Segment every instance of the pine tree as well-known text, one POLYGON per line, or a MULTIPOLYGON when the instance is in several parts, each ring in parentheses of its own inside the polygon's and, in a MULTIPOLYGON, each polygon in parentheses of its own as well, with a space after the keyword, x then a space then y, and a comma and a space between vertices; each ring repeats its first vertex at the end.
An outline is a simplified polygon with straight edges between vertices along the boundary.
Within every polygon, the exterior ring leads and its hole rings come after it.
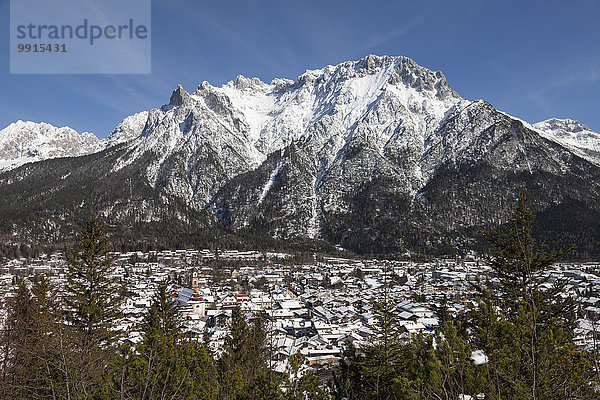
POLYGON ((2 338, 2 384, 0 388, 1 398, 7 398, 11 396, 15 398, 26 397, 24 388, 28 386, 27 382, 30 377, 26 368, 33 355, 33 334, 35 330, 35 304, 26 280, 21 280, 15 297, 9 301, 8 306, 9 314, 5 322, 2 338))
POLYGON ((7 319, 2 337, 2 378, 0 388, 0 399, 35 399, 67 397, 69 390, 65 376, 62 360, 68 357, 62 357, 60 345, 60 328, 58 316, 59 309, 55 295, 50 284, 46 278, 38 277, 31 287, 25 279, 21 281, 16 295, 8 305, 9 314, 7 319))
POLYGON ((56 295, 56 289, 46 277, 38 277, 32 287, 32 292, 35 302, 36 321, 35 344, 35 367, 30 367, 29 371, 36 371, 37 384, 31 386, 36 387, 38 398, 57 398, 67 393, 66 381, 62 366, 66 358, 61 350, 61 335, 64 329, 61 325, 62 311, 56 295))
POLYGON ((69 270, 64 298, 64 324, 60 325, 60 348, 63 372, 71 398, 90 398, 98 393, 103 385, 103 377, 107 364, 113 356, 115 351, 114 347, 119 334, 114 328, 114 324, 120 316, 121 290, 118 279, 112 276, 114 269, 111 253, 112 249, 102 224, 97 218, 91 218, 79 232, 76 245, 68 254, 67 258, 69 270))
POLYGON ((264 319, 260 316, 255 317, 250 325, 246 320, 238 307, 232 311, 231 326, 231 333, 226 339, 221 359, 219 361, 220 391, 219 398, 230 399, 275 399, 279 397, 279 381, 274 374, 270 366, 271 353, 267 345, 267 334, 264 319))
POLYGON ((396 398, 394 392, 394 383, 401 373, 405 349, 401 342, 397 326, 397 319, 394 312, 395 302, 390 298, 387 277, 388 273, 386 265, 384 276, 383 296, 375 305, 376 324, 372 327, 374 334, 372 342, 364 346, 359 353, 350 343, 341 362, 340 367, 334 376, 334 381, 336 386, 335 391, 338 397, 347 397, 351 399, 391 399, 396 398))
POLYGON ((361 368, 364 359, 363 355, 359 353, 353 343, 348 342, 337 367, 334 371, 332 379, 332 390, 336 399, 346 398, 352 400, 361 398, 365 390, 363 386, 363 378, 361 368))
POLYGON ((107 378, 107 386, 104 391, 105 397, 148 400, 159 398, 170 399, 216 399, 218 388, 216 370, 206 348, 200 343, 184 339, 182 331, 182 322, 175 304, 170 301, 167 291, 167 282, 163 281, 159 286, 144 322, 142 341, 132 349, 126 345, 121 348, 120 352, 110 366, 107 378))
POLYGON ((375 313, 377 317, 377 322, 374 328, 375 332, 375 337, 372 343, 364 347, 365 360, 362 366, 362 372, 364 379, 364 386, 369 397, 375 399, 382 399, 393 398, 392 384, 401 363, 402 351, 401 353, 402 345, 399 337, 399 333, 396 325, 397 319, 393 311, 395 304, 388 296, 387 284, 383 300, 376 303, 375 308, 375 313))
POLYGON ((330 399, 330 395, 323 386, 313 370, 306 365, 306 357, 298 353, 291 356, 288 360, 288 367, 285 374, 283 398, 286 400, 302 400, 306 399, 317 400, 325 400, 330 399))
POLYGON ((590 390, 591 370, 586 354, 573 344, 572 322, 574 313, 572 300, 563 301, 560 295, 564 286, 559 282, 549 289, 544 284, 548 281, 543 272, 572 249, 549 250, 547 246, 538 244, 531 233, 535 215, 527 206, 527 196, 524 189, 513 216, 507 223, 487 235, 491 244, 490 263, 501 283, 498 295, 494 300, 489 294, 479 299, 479 307, 472 313, 473 343, 484 351, 489 360, 486 366, 488 378, 485 387, 486 398, 560 399, 569 398, 595 398, 590 390))
POLYGON ((146 338, 151 339, 157 336, 170 336, 176 338, 181 335, 182 321, 176 304, 172 302, 168 293, 168 281, 162 281, 158 287, 152 303, 145 318, 143 329, 146 334, 146 338))
POLYGON ((67 290, 65 298, 65 303, 68 313, 68 319, 73 327, 84 334, 84 340, 99 346, 105 346, 114 343, 117 333, 113 328, 113 323, 121 316, 120 307, 122 300, 120 293, 121 289, 118 279, 110 275, 114 272, 112 249, 102 224, 97 218, 91 218, 78 234, 76 246, 70 252, 67 258, 69 265, 69 273, 67 277, 67 290))

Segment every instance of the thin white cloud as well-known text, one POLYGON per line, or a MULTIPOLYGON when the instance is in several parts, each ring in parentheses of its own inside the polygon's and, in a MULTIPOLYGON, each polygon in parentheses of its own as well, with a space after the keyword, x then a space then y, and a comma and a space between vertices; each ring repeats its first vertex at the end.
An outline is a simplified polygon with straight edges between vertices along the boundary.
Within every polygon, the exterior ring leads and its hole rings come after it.
POLYGON ((385 44, 393 40, 397 40, 411 32, 414 29, 421 25, 426 21, 427 13, 425 12, 415 16, 408 21, 402 22, 400 27, 391 30, 386 32, 380 32, 369 36, 363 46, 365 50, 385 44))
MULTIPOLYGON (((88 76, 71 76, 57 80, 58 84, 68 90, 88 99, 90 103, 89 107, 99 106, 116 112, 117 118, 115 125, 122 119, 135 112, 158 107, 167 102, 169 93, 162 84, 148 77, 109 75, 90 81, 88 76), (166 99, 161 104, 155 104, 150 100, 158 98, 166 99), (105 89, 110 86, 110 90, 105 89)), ((101 138, 110 132, 93 132, 101 138)))
POLYGON ((600 81, 600 64, 594 64, 581 68, 573 68, 569 74, 560 77, 552 81, 548 81, 545 85, 532 92, 529 96, 530 100, 546 113, 550 113, 553 111, 550 105, 551 101, 563 91, 576 86, 587 84, 594 84, 600 81))

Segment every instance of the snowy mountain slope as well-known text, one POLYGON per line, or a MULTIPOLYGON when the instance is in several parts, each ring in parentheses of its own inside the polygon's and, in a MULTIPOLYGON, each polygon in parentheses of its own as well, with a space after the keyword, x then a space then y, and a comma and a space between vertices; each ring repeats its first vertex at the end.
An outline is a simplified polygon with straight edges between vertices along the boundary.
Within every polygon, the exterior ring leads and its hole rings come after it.
POLYGON ((107 138, 102 140, 105 148, 106 148, 127 142, 138 137, 142 134, 144 128, 148 117, 149 111, 143 111, 127 117, 115 128, 107 138))
POLYGON ((92 134, 87 132, 80 134, 68 127, 57 128, 49 124, 20 121, 16 121, 0 131, 0 171, 12 169, 26 163, 38 161, 50 158, 78 156, 95 152, 103 148, 102 143, 92 134))
POLYGON ((542 132, 545 137, 558 143, 572 150, 583 157, 593 161, 596 165, 600 165, 600 134, 591 130, 586 126, 578 121, 570 119, 560 119, 552 118, 532 125, 542 132))
POLYGON ((55 204, 56 193, 78 193, 71 202, 84 204, 112 221, 199 223, 202 219, 215 220, 232 231, 272 236, 283 239, 297 237, 322 239, 356 251, 373 252, 428 248, 449 249, 468 245, 465 238, 479 235, 479 227, 502 221, 508 214, 522 183, 535 195, 536 207, 549 218, 560 217, 547 230, 557 237, 573 227, 564 218, 593 221, 600 206, 600 167, 594 160, 597 154, 597 135, 571 121, 532 125, 497 110, 483 100, 465 100, 451 89, 442 73, 425 69, 406 57, 372 56, 306 72, 294 80, 276 79, 269 83, 240 76, 219 88, 203 82, 192 94, 177 86, 167 105, 126 118, 97 149, 102 151, 69 161, 52 163, 61 181, 54 190, 42 164, 2 175, 0 190, 9 203, 16 184, 28 194, 29 206, 45 204, 52 213, 60 212, 61 204, 55 204), (79 191, 81 177, 97 183, 88 191, 79 191), (34 187, 44 184, 44 193, 36 193, 34 187))
MULTIPOLYGON (((587 170, 588 178, 598 183, 597 170, 589 171, 569 148, 548 140, 531 126, 494 109, 490 104, 480 100, 471 102, 462 99, 448 87, 442 75, 425 69, 404 58, 368 57, 360 61, 308 72, 290 87, 304 94, 303 112, 283 110, 276 114, 277 122, 268 121, 255 130, 267 139, 273 135, 283 141, 276 147, 285 146, 285 138, 293 143, 294 151, 286 152, 276 165, 270 162, 270 174, 260 169, 246 173, 242 179, 228 181, 209 205, 217 217, 238 229, 251 229, 281 237, 300 235, 325 238, 339 243, 335 231, 360 229, 360 209, 367 205, 375 208, 371 221, 365 221, 365 230, 374 229, 375 221, 389 210, 396 210, 389 223, 396 224, 403 219, 427 219, 423 202, 428 203, 428 192, 440 183, 436 180, 450 169, 460 176, 462 168, 474 165, 490 166, 489 174, 516 176, 536 182, 545 174, 563 177, 577 169, 587 170), (288 136, 271 133, 272 126, 284 126, 288 136), (296 201, 289 200, 289 187, 295 188, 296 201), (284 115, 293 114, 296 122, 287 124, 284 115), (271 229, 273 219, 287 222, 271 229), (297 172, 282 174, 282 165, 297 172), (307 79, 314 83, 308 91, 303 85, 307 79), (320 81, 328 90, 319 91, 320 81), (362 98, 352 94, 360 90, 362 98), (337 76, 332 83, 327 76, 337 76)), ((518 193, 519 185, 513 181, 498 203, 500 214, 510 213, 510 190, 518 193)), ((482 224, 491 219, 490 213, 479 212, 476 218, 469 214, 470 224, 482 224)), ((597 184, 586 194, 570 193, 575 198, 598 197, 597 184)), ((546 202, 562 201, 558 192, 541 196, 546 202)), ((461 226, 456 212, 453 221, 444 221, 445 226, 461 226)), ((493 198, 493 188, 485 193, 493 198)))
MULTIPOLYGON (((449 109, 467 102, 450 89, 441 73, 422 68, 408 58, 368 56, 364 59, 306 72, 295 81, 277 79, 269 84, 239 76, 235 80, 217 89, 204 81, 191 95, 179 86, 174 92, 168 105, 150 111, 143 135, 128 145, 129 150, 116 167, 124 166, 149 153, 152 161, 146 172, 151 185, 164 187, 166 191, 187 201, 195 207, 203 208, 227 181, 239 174, 256 169, 272 153, 301 140, 307 143, 312 155, 314 188, 343 148, 357 135, 367 135, 379 152, 390 157, 413 148, 422 149, 449 109)), ((416 191, 427 178, 413 159, 410 172, 411 190, 416 191)), ((311 198, 317 198, 313 190, 311 198)))
POLYGON ((94 134, 86 132, 80 134, 68 127, 58 127, 45 123, 37 123, 29 121, 16 121, 0 131, 0 172, 16 168, 26 163, 62 157, 75 157, 100 151, 105 149, 134 139, 141 134, 148 116, 147 110, 125 118, 106 139, 99 140, 94 134))

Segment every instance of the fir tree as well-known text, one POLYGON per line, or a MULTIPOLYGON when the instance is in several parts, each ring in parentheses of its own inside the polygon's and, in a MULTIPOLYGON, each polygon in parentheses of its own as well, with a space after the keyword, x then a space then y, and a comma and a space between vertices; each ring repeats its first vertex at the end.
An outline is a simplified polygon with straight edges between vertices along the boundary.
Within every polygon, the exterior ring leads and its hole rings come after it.
POLYGON ((110 366, 107 378, 107 386, 104 391, 105 398, 148 399, 216 399, 218 388, 216 370, 206 348, 200 343, 184 339, 182 331, 182 322, 175 304, 170 301, 167 291, 167 282, 162 282, 159 286, 143 325, 143 337, 140 343, 133 348, 125 345, 110 366))
POLYGON ((336 387, 335 391, 338 397, 347 397, 351 399, 391 399, 395 398, 393 386, 395 380, 399 375, 403 356, 403 348, 397 327, 397 319, 394 312, 395 304, 389 296, 388 283, 387 278, 388 274, 387 265, 384 271, 384 277, 383 296, 375 305, 376 324, 372 327, 374 334, 372 342, 364 346, 359 352, 349 343, 337 373, 333 375, 336 387))
POLYGON ((535 219, 535 214, 527 205, 528 199, 525 189, 522 189, 519 201, 511 219, 497 229, 486 233, 486 237, 490 245, 490 253, 488 259, 495 273, 502 283, 502 298, 507 300, 506 306, 514 305, 516 300, 531 297, 531 292, 539 289, 540 285, 548 280, 541 273, 555 263, 559 261, 567 254, 573 251, 574 246, 570 246, 564 249, 550 250, 547 245, 538 243, 533 236, 533 223, 535 219))
POLYGON ((384 292, 385 292, 383 300, 376 303, 375 308, 375 313, 377 317, 377 322, 374 327, 375 333, 374 341, 363 349, 365 354, 365 360, 362 366, 362 372, 364 379, 364 386, 369 397, 375 399, 382 399, 393 398, 392 391, 392 384, 395 376, 400 365, 402 355, 399 334, 396 324, 397 320, 394 311, 394 303, 388 296, 387 279, 384 292))
POLYGON ((559 281, 549 288, 543 272, 573 249, 552 250, 535 240, 532 233, 532 226, 535 215, 527 206, 527 196, 524 189, 513 216, 507 223, 487 235, 491 244, 490 263, 501 282, 499 296, 494 300, 489 294, 480 299, 478 309, 472 313, 473 341, 490 358, 486 366, 488 378, 485 387, 486 398, 550 399, 581 398, 595 398, 589 387, 592 381, 591 370, 586 354, 574 345, 572 327, 574 312, 573 301, 562 299, 563 285, 559 281))
POLYGON ((251 324, 246 321, 239 308, 233 310, 231 322, 231 333, 226 339, 222 356, 219 362, 219 371, 221 392, 218 398, 229 399, 276 399, 279 395, 279 382, 272 370, 270 365, 271 353, 267 343, 267 334, 264 319, 260 316, 255 317, 251 324))
POLYGON ((70 395, 70 387, 68 383, 68 368, 64 362, 72 357, 61 345, 61 328, 58 315, 60 308, 55 300, 56 296, 47 278, 37 278, 31 287, 26 279, 21 281, 16 295, 8 305, 9 312, 2 338, 2 378, 0 388, 0 399, 23 399, 66 398, 70 395))
POLYGON ((120 316, 121 301, 119 280, 111 276, 114 271, 112 249, 102 224, 98 219, 92 217, 80 231, 77 238, 77 243, 68 256, 69 270, 67 277, 67 290, 65 301, 68 313, 68 319, 74 328, 85 334, 85 340, 98 345, 108 345, 114 342, 117 332, 112 328, 114 323, 120 316))
POLYGON ((111 253, 112 249, 101 222, 92 217, 79 232, 76 245, 68 254, 67 258, 69 270, 64 298, 64 320, 59 324, 60 332, 60 345, 61 367, 69 392, 69 398, 90 398, 98 393, 103 384, 103 377, 107 364, 114 354, 114 346, 119 334, 114 328, 114 324, 120 316, 121 288, 117 279, 111 276, 114 271, 111 253))
POLYGON ((8 302, 9 315, 6 320, 2 337, 2 384, 0 388, 1 398, 7 398, 11 395, 15 398, 26 397, 24 388, 28 386, 29 375, 26 366, 28 366, 33 356, 34 346, 34 334, 36 321, 35 314, 35 304, 26 280, 21 280, 15 297, 8 302))

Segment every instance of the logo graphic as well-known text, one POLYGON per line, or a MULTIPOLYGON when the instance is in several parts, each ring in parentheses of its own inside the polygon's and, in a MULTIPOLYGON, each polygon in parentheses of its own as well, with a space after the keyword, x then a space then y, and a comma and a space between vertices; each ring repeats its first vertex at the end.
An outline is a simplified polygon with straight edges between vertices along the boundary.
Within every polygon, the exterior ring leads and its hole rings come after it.
POLYGON ((151 72, 151 7, 150 0, 11 0, 10 40, 10 72, 14 74, 147 74, 151 72))

